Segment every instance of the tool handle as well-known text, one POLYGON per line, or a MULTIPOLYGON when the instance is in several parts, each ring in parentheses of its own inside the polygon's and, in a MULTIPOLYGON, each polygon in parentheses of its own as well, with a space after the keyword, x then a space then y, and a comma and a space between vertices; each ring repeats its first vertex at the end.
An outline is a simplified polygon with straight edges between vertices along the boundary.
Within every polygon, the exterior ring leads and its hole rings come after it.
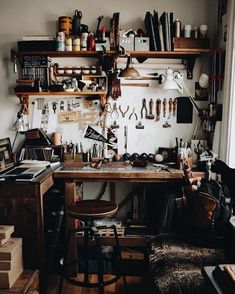
POLYGON ((164 98, 163 103, 163 110, 164 116, 166 114, 167 100, 168 99, 164 98))
POLYGON ((173 112, 172 111, 172 107, 173 103, 172 98, 170 98, 168 104, 169 102, 169 113, 173 112))
POLYGON ((161 99, 158 98, 157 101, 157 115, 160 115, 161 111, 161 99))
POLYGON ((149 102, 149 114, 152 115, 153 115, 153 108, 154 102, 152 98, 151 98, 149 102))
POLYGON ((176 115, 177 107, 177 99, 176 97, 173 101, 173 115, 175 116, 176 115))

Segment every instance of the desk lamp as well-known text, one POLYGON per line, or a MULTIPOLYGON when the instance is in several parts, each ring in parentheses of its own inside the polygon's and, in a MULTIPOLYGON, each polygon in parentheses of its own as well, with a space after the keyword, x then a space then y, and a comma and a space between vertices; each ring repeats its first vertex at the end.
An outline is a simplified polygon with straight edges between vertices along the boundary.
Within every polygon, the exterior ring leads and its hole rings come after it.
POLYGON ((166 71, 166 75, 162 77, 165 77, 165 80, 163 80, 163 89, 168 90, 178 90, 182 96, 184 91, 185 91, 198 117, 197 123, 196 123, 192 138, 195 138, 196 132, 200 121, 203 117, 203 110, 199 108, 190 92, 188 88, 183 80, 183 77, 181 73, 177 71, 173 71, 172 69, 168 68, 166 71))
POLYGON ((203 114, 203 111, 199 108, 191 94, 188 88, 183 80, 183 76, 177 71, 173 71, 172 69, 168 68, 166 71, 165 79, 163 82, 163 89, 168 90, 178 90, 183 96, 183 91, 185 91, 197 114, 200 118, 203 114))

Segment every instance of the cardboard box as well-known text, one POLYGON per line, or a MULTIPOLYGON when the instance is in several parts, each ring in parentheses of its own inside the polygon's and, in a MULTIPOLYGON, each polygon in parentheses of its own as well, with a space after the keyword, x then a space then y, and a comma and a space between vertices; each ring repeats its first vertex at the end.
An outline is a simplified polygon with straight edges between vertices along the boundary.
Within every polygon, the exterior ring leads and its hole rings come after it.
POLYGON ((39 274, 38 270, 24 270, 16 281, 11 288, 12 289, 0 289, 0 294, 34 294, 39 293, 39 274))
POLYGON ((134 50, 137 51, 149 51, 150 49, 150 44, 149 37, 135 37, 134 44, 134 50))
POLYGON ((120 37, 119 42, 119 46, 123 47, 126 51, 134 51, 134 37, 127 37, 123 36, 125 37, 120 37))
POLYGON ((14 265, 11 270, 7 271, 0 271, 0 288, 9 289, 10 289, 19 277, 20 275, 23 271, 23 261, 22 254, 18 254, 18 256, 16 257, 14 265))
POLYGON ((0 271, 9 271, 13 269, 16 265, 19 261, 20 263, 20 258, 21 260, 23 255, 22 252, 22 246, 20 246, 19 250, 17 252, 13 257, 11 260, 0 260, 0 271))
MULTIPOLYGON (((12 236, 11 235, 14 231, 14 226, 8 225, 0 225, 0 242, 3 239, 8 239, 12 236)), ((1 246, 3 244, 1 243, 0 243, 1 246)))
POLYGON ((0 246, 4 245, 9 239, 10 238, 5 238, 7 239, 0 239, 0 246))
POLYGON ((16 254, 21 250, 22 250, 22 238, 10 238, 7 242, 0 247, 0 260, 9 260, 11 261, 16 254))

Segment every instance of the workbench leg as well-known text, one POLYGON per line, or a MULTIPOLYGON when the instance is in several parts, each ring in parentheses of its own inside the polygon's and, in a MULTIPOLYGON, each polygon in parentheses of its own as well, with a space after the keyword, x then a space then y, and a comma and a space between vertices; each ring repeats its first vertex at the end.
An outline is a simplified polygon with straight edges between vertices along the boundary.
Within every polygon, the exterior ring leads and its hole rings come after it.
MULTIPOLYGON (((66 232, 66 236, 68 236, 68 229, 72 229, 75 227, 75 223, 73 218, 69 217, 68 216, 66 212, 69 205, 74 205, 74 204, 76 200, 76 183, 72 181, 66 181, 65 184, 65 212, 66 232)), ((74 235, 74 237, 72 236, 70 241, 70 245, 68 251, 68 255, 67 261, 76 260, 77 256, 76 239, 74 235)), ((68 273, 72 276, 76 276, 77 272, 75 264, 74 267, 71 267, 71 271, 68 273)))
POLYGON ((116 203, 116 197, 115 184, 116 183, 112 182, 110 184, 110 201, 114 203, 116 203))

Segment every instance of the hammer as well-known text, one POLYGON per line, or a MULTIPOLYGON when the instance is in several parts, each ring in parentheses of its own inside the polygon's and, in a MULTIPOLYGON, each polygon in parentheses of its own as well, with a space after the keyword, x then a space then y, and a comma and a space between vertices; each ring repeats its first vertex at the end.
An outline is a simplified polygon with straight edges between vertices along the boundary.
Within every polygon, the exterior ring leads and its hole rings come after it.
POLYGON ((153 111, 153 107, 154 103, 153 99, 151 98, 149 102, 149 114, 145 117, 148 119, 154 119, 153 111))

